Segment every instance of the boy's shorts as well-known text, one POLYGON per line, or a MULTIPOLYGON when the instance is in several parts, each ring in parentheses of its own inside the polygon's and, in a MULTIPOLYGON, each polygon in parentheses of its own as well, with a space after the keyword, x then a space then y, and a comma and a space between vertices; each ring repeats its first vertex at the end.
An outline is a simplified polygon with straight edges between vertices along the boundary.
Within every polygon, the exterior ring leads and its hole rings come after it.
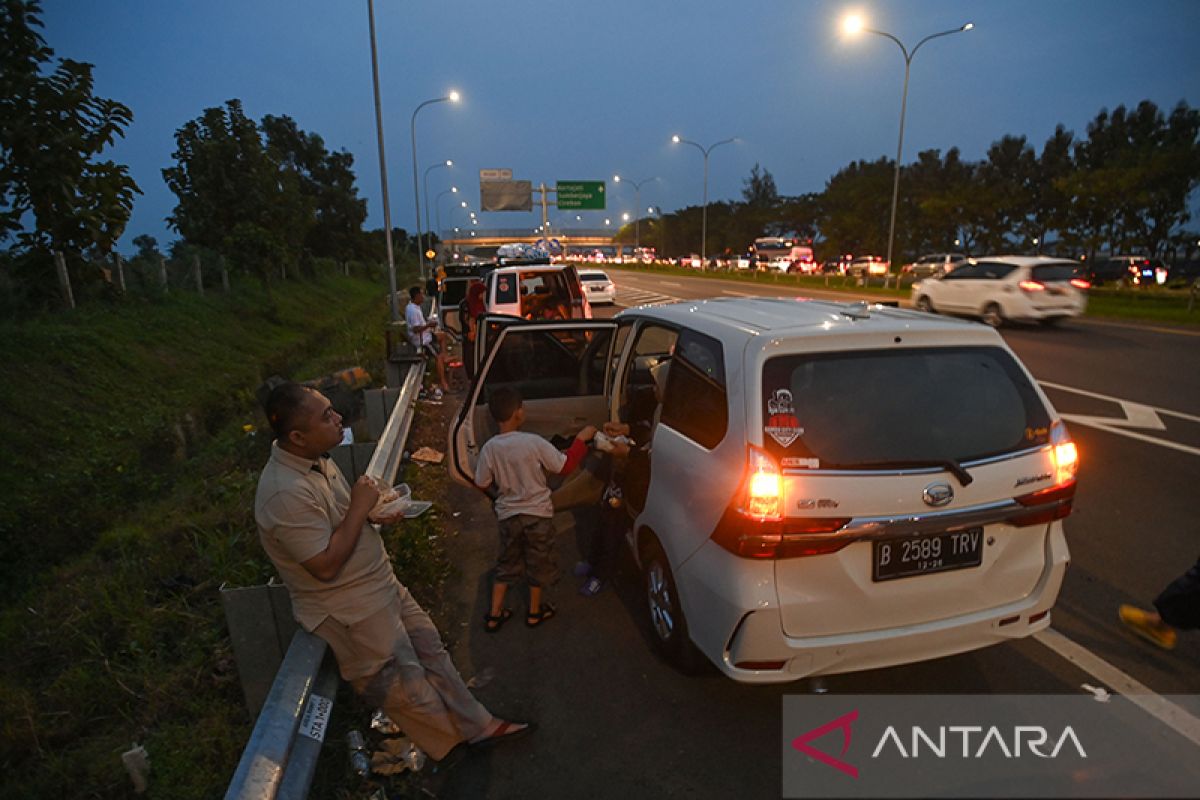
POLYGON ((437 341, 434 340, 421 346, 420 351, 422 354, 435 359, 439 357, 440 351, 437 341))
POLYGON ((499 521, 500 539, 500 548, 495 577, 497 582, 509 584, 518 581, 523 575, 530 586, 549 586, 559 579, 555 531, 551 518, 521 514, 499 521))

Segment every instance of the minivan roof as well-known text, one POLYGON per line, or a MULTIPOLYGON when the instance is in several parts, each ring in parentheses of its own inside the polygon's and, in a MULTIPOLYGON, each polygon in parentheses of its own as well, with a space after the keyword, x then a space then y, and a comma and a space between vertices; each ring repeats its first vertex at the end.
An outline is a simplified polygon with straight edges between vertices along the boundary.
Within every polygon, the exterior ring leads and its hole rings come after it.
POLYGON ((992 331, 971 321, 878 305, 866 306, 864 315, 864 304, 781 297, 777 298, 722 298, 684 301, 662 305, 640 307, 621 312, 617 318, 634 315, 652 317, 724 339, 732 335, 748 338, 766 333, 780 336, 857 331, 887 334, 951 331, 961 334, 969 330, 992 331))

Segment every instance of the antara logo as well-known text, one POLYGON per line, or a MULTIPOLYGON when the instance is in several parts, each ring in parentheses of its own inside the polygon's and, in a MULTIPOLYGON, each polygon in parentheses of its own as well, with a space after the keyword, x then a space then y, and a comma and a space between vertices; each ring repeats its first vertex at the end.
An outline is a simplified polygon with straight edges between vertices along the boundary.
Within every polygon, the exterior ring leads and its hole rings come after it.
MULTIPOLYGON (((1081 758, 1088 757, 1075 731, 1068 725, 1054 738, 1045 727, 1016 725, 1007 734, 997 726, 960 725, 942 726, 929 731, 919 726, 912 726, 906 744, 895 726, 888 725, 871 753, 872 760, 893 751, 906 760, 926 756, 942 759, 957 757, 960 753, 962 759, 981 759, 992 749, 1008 758, 1020 758, 1026 753, 1041 758, 1056 758, 1067 745, 1081 758)), ((843 760, 850 747, 853 733, 852 724, 860 717, 857 709, 794 738, 791 744, 794 749, 853 778, 859 778, 859 768, 843 760), (814 747, 811 742, 837 730, 842 732, 842 749, 836 757, 814 747)))
POLYGON ((844 756, 848 750, 852 739, 852 724, 858 717, 858 710, 854 710, 846 714, 796 737, 792 742, 792 747, 797 750, 854 778, 858 778, 858 769, 854 766, 815 748, 810 746, 809 742, 837 729, 841 729, 843 736, 843 744, 840 755, 844 756))

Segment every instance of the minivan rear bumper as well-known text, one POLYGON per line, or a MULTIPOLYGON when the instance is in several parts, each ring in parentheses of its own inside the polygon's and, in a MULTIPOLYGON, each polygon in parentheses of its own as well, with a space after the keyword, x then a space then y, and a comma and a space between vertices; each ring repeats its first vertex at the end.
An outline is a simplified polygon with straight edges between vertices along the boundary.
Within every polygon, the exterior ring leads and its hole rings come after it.
POLYGON ((1061 520, 1046 526, 1043 571, 1031 592, 1023 599, 971 613, 897 627, 839 635, 803 637, 785 635, 778 603, 747 597, 744 588, 729 584, 730 572, 717 553, 704 554, 707 546, 681 568, 678 578, 686 612, 690 620, 706 619, 705 634, 692 625, 693 640, 703 653, 728 677, 743 683, 782 683, 819 675, 852 672, 940 658, 1031 635, 1050 624, 1050 611, 1059 593, 1069 557, 1061 520), (738 664, 780 664, 779 669, 743 669, 738 664), (725 630, 723 643, 713 634, 725 630))

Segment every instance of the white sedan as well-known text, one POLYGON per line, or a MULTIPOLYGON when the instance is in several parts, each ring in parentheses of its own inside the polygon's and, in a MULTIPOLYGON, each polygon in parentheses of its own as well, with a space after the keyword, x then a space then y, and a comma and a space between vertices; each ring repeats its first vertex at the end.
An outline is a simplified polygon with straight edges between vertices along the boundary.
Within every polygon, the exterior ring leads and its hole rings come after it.
POLYGON ((615 286, 607 274, 601 271, 589 270, 580 273, 579 279, 589 303, 593 304, 604 303, 611 304, 615 303, 615 286))

